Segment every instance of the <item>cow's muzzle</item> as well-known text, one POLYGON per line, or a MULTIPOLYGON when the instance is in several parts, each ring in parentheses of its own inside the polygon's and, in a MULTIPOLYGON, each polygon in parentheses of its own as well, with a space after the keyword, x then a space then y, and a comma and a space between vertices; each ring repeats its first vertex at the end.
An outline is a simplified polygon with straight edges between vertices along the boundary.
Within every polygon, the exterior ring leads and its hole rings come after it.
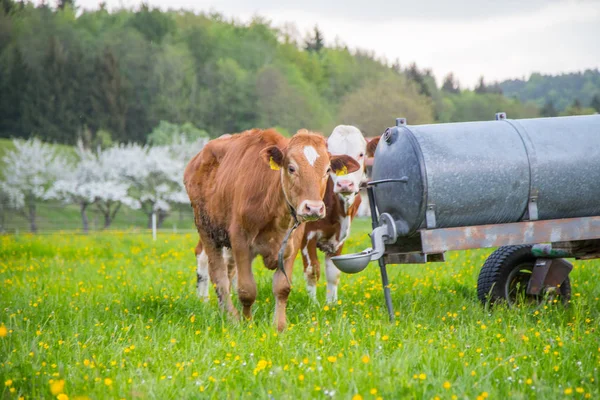
POLYGON ((312 221, 324 218, 326 213, 325 205, 323 201, 316 201, 304 200, 297 209, 297 216, 299 220, 306 221, 312 221))
POLYGON ((356 185, 354 181, 350 180, 338 180, 335 185, 334 190, 335 193, 339 193, 343 195, 348 195, 355 194, 359 189, 356 185))

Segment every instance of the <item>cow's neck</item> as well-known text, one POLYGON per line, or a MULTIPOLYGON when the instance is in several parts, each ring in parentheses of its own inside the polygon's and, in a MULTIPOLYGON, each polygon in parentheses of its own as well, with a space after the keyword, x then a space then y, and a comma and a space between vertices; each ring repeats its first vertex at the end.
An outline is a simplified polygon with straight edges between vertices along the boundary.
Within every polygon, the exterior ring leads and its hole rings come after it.
POLYGON ((290 201, 284 189, 283 182, 283 168, 280 173, 280 177, 276 182, 276 187, 274 193, 277 193, 278 198, 277 201, 277 209, 281 210, 279 217, 280 222, 279 224, 281 228, 287 229, 295 220, 295 215, 296 211, 290 201))
POLYGON ((353 205, 356 198, 356 193, 354 193, 349 196, 343 196, 340 194, 337 195, 337 199, 338 198, 345 215, 347 215, 350 208, 353 205))

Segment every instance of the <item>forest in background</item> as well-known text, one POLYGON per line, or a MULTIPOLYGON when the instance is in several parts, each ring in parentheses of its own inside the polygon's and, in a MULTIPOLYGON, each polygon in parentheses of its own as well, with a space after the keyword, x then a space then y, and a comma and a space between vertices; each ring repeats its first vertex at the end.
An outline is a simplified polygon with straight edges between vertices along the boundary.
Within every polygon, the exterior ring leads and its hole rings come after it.
POLYGON ((78 12, 72 0, 61 1, 57 8, 10 0, 0 1, 0 137, 27 138, 36 137, 48 142, 73 145, 80 139, 87 145, 108 146, 113 143, 134 142, 152 144, 152 137, 160 137, 170 125, 197 135, 213 137, 254 127, 276 127, 288 135, 303 127, 327 133, 338 123, 357 125, 368 136, 378 135, 399 116, 406 117, 411 124, 492 119, 496 112, 505 111, 512 118, 593 113, 600 110, 600 82, 597 69, 580 74, 586 82, 574 89, 567 78, 560 87, 553 84, 557 78, 534 74, 529 80, 486 84, 483 78, 474 90, 464 90, 451 74, 438 86, 431 71, 397 60, 388 63, 366 50, 350 49, 339 41, 328 47, 318 27, 303 36, 292 26, 275 28, 266 20, 256 17, 250 23, 241 23, 218 14, 157 10, 144 5, 135 10, 124 9, 108 12, 102 3, 98 10, 78 12))

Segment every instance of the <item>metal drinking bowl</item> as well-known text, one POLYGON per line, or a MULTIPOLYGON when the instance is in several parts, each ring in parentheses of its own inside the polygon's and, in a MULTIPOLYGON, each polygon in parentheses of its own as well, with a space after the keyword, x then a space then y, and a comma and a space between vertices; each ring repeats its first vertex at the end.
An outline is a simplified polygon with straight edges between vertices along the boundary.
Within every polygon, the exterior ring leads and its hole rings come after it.
POLYGON ((338 269, 345 273, 352 274, 360 272, 364 270, 367 266, 371 260, 371 256, 374 251, 370 248, 359 253, 349 254, 332 257, 331 259, 338 269))

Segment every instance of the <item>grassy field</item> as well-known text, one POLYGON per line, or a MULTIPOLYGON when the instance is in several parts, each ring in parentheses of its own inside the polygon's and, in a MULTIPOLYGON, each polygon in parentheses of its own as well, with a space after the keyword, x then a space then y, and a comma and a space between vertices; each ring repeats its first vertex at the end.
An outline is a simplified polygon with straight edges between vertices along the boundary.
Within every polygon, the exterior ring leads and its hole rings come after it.
MULTIPOLYGON (((600 262, 576 262, 572 273, 573 297, 568 309, 556 304, 539 309, 531 308, 486 310, 477 300, 475 287, 478 271, 489 251, 449 252, 446 263, 389 267, 396 321, 387 322, 378 270, 373 263, 364 273, 342 277, 339 303, 325 306, 325 284, 318 285, 320 304, 313 304, 307 296, 298 260, 288 314, 290 328, 280 335, 272 326, 273 300, 270 284, 272 273, 256 262, 255 274, 260 289, 253 322, 233 323, 219 313, 213 292, 210 303, 201 303, 195 296, 195 261, 192 253, 196 235, 161 234, 155 243, 149 236, 123 232, 82 236, 64 232, 49 236, 2 236, 0 244, 0 398, 146 398, 169 399, 196 398, 333 398, 348 399, 406 398, 479 399, 534 398, 600 398, 600 372, 600 288, 600 262)), ((346 251, 350 252, 368 247, 368 222, 358 220, 346 251)))
MULTIPOLYGON (((82 221, 79 206, 65 204, 58 201, 45 201, 37 204, 37 225, 40 233, 52 233, 60 230, 77 231, 82 231, 82 221)), ((147 229, 148 217, 142 210, 134 210, 122 205, 108 230, 116 230, 147 229)), ((162 229, 179 231, 184 230, 195 231, 192 208, 188 205, 181 205, 179 209, 172 210, 170 214, 162 224, 162 229)), ((0 228, 9 233, 25 233, 29 231, 29 220, 11 210, 6 210, 0 224, 0 228)), ((93 231, 102 230, 104 221, 102 214, 92 204, 87 211, 89 223, 89 229, 93 231)))

